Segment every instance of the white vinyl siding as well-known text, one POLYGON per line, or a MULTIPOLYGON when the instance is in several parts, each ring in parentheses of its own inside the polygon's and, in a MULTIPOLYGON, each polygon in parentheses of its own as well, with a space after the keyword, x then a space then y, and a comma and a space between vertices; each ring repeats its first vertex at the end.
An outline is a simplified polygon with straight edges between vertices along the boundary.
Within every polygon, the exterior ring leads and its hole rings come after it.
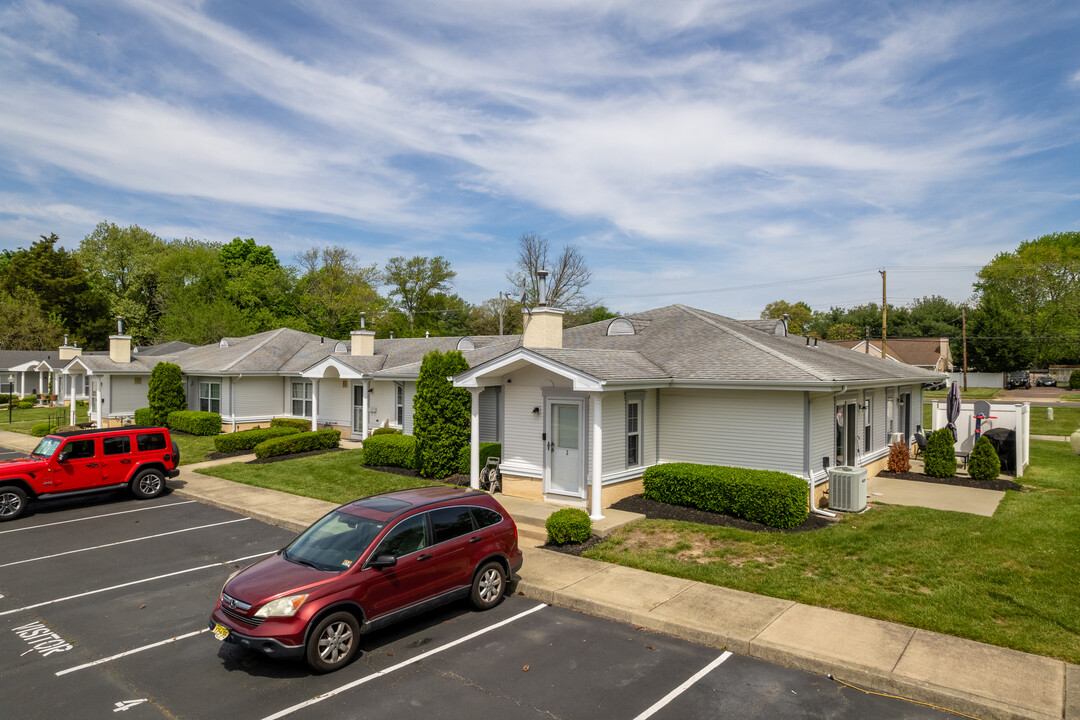
POLYGON ((351 426, 352 420, 352 393, 350 381, 337 378, 328 378, 319 380, 318 408, 318 424, 330 423, 336 425, 351 426))
MULTIPOLYGON (((287 414, 287 406, 284 401, 281 377, 250 377, 232 378, 231 385, 233 396, 231 405, 234 416, 239 419, 257 419, 270 418, 287 414)), ((223 406, 229 407, 226 391, 223 395, 223 406)))
POLYGON ((810 405, 811 423, 809 465, 812 476, 824 472, 823 458, 828 458, 831 466, 833 456, 835 452, 834 444, 835 440, 835 403, 832 395, 814 398, 812 394, 810 405))
MULTIPOLYGON (((108 412, 113 415, 122 414, 133 414, 135 410, 148 406, 147 395, 148 377, 137 377, 117 375, 111 376, 108 412)), ((82 378, 78 378, 80 385, 82 378)))
POLYGON ((372 381, 370 385, 372 389, 368 397, 369 429, 390 425, 394 424, 395 383, 388 381, 372 381))
POLYGON ((509 474, 539 478, 543 476, 544 451, 544 412, 545 403, 541 386, 545 383, 565 386, 565 379, 535 368, 530 368, 509 375, 512 382, 503 384, 504 403, 503 446, 503 472, 509 474), (541 407, 541 413, 535 415, 532 411, 534 407, 541 407))
POLYGON ((416 393, 416 382, 407 381, 402 383, 404 392, 404 411, 403 434, 413 434, 413 421, 414 413, 413 404, 416 393))
POLYGON ((778 470, 798 475, 803 475, 803 397, 801 393, 772 391, 665 390, 660 410, 661 462, 686 462, 778 470))
POLYGON ((490 387, 484 389, 479 393, 478 402, 478 410, 480 429, 479 438, 481 442, 499 442, 501 434, 499 425, 500 415, 500 401, 501 387, 490 387))

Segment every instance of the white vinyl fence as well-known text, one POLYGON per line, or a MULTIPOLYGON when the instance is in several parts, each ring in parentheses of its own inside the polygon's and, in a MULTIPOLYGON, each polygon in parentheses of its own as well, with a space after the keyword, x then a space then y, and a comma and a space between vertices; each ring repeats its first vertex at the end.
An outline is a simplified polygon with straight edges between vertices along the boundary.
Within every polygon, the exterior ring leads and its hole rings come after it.
MULTIPOLYGON (((982 421, 981 428, 982 432, 995 428, 1003 428, 1015 430, 1016 450, 1016 478, 1022 477, 1024 469, 1029 463, 1030 415, 1030 403, 990 403, 990 417, 982 421)), ((954 445, 956 452, 970 453, 975 441, 974 402, 962 402, 959 416, 956 422, 958 440, 954 445)), ((933 401, 932 426, 935 430, 947 426, 946 401, 933 401)))
MULTIPOLYGON (((1000 389, 1004 387, 1004 373, 992 373, 970 372, 967 375, 967 387, 992 388, 996 388, 1000 389)), ((963 373, 948 373, 948 381, 946 387, 950 387, 952 382, 956 382, 961 389, 964 387, 964 382, 963 373)))

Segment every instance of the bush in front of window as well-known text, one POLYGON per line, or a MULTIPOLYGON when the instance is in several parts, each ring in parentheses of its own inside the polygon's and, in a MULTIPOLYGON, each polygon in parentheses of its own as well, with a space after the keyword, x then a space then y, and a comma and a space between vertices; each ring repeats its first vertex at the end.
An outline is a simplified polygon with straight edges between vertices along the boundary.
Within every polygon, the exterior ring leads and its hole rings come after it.
POLYGON ((340 445, 340 430, 326 429, 312 432, 301 432, 281 437, 265 440, 254 447, 254 452, 257 458, 264 458, 320 450, 335 448, 340 445))
POLYGON ((956 474, 957 464, 954 446, 954 439, 950 430, 946 428, 941 428, 927 435, 927 445, 924 455, 924 471, 926 475, 939 478, 949 478, 956 474))
POLYGON ((53 425, 49 422, 38 423, 32 426, 31 430, 31 434, 36 437, 43 437, 56 431, 57 426, 53 425))
POLYGON ((364 465, 375 467, 397 467, 409 469, 417 469, 417 442, 415 436, 398 434, 381 434, 372 436, 363 441, 364 465))
POLYGON ((273 418, 270 422, 270 427, 283 427, 294 428, 300 431, 310 431, 312 425, 311 421, 300 418, 273 418))
POLYGON ((587 541, 591 536, 591 520, 587 512, 578 508, 564 508, 553 513, 547 518, 545 525, 549 542, 558 545, 570 543, 581 543, 587 541))
POLYGON ((990 440, 985 436, 980 436, 976 442, 971 452, 968 464, 968 471, 971 477, 976 480, 994 480, 1000 475, 1001 467, 1000 459, 990 440))
POLYGON ((142 408, 134 411, 133 420, 134 424, 140 426, 150 426, 154 425, 152 411, 148 408, 142 408))
POLYGON ((187 406, 187 400, 180 367, 174 363, 158 362, 151 373, 147 391, 147 400, 152 416, 152 425, 165 425, 171 413, 185 410, 187 406))
POLYGON ((393 428, 387 427, 379 427, 374 429, 371 433, 372 436, 376 435, 397 434, 401 434, 401 430, 393 428))
POLYGON ((35 403, 31 401, 20 401, 14 405, 19 409, 27 410, 35 407, 35 403))
POLYGON ((259 428, 238 432, 216 435, 213 440, 216 451, 224 453, 248 450, 253 450, 255 446, 267 440, 283 436, 299 434, 300 430, 291 427, 277 426, 279 427, 259 428))
POLYGON ((170 429, 194 435, 205 436, 217 435, 221 433, 221 427, 222 423, 220 414, 202 411, 193 411, 183 410, 171 412, 167 417, 167 425, 170 429))
MULTIPOLYGON (((493 442, 482 442, 479 446, 479 461, 481 469, 485 465, 489 457, 496 457, 501 458, 501 443, 493 442)), ((464 474, 469 474, 471 469, 471 445, 466 445, 461 451, 459 455, 459 465, 458 472, 464 474)))
POLYGON ((456 350, 443 353, 433 350, 424 356, 418 376, 413 407, 413 428, 416 439, 420 474, 426 478, 444 478, 458 471, 460 464, 459 455, 462 448, 468 446, 470 440, 471 400, 469 392, 463 388, 454 388, 448 378, 469 368, 461 352, 456 350))
POLYGON ((643 475, 644 498, 725 514, 782 529, 794 528, 806 521, 809 513, 808 485, 806 481, 784 472, 684 463, 667 463, 648 468, 643 475))

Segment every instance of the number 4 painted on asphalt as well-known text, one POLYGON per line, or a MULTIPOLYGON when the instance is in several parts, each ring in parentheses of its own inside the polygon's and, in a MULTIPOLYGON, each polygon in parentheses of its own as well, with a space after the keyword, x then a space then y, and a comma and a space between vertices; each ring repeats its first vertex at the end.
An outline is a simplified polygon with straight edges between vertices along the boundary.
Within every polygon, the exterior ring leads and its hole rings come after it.
POLYGON ((135 700, 123 701, 115 703, 116 706, 112 712, 125 712, 131 708, 148 701, 147 699, 139 699, 135 700))

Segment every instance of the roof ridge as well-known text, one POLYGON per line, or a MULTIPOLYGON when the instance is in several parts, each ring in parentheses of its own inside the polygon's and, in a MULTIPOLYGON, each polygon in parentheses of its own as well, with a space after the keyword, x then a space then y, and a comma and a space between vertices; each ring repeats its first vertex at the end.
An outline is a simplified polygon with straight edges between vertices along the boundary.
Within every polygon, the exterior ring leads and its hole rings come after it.
POLYGON ((236 365, 277 337, 288 329, 283 327, 274 331, 263 340, 255 345, 248 351, 244 353, 234 361, 223 368, 223 371, 227 371, 232 369, 236 365))
POLYGON ((699 311, 677 303, 676 307, 706 323, 718 328, 738 338, 744 342, 797 368, 822 381, 828 381, 833 379, 822 374, 808 365, 743 334, 736 330, 722 326, 712 319, 701 315, 699 311))

